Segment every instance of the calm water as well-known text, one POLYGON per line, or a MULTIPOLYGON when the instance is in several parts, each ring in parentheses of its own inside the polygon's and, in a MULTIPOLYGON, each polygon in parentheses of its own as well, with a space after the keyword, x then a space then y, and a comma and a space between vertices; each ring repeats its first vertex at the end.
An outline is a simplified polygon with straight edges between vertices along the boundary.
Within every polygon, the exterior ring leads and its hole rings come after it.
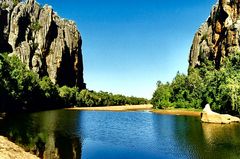
POLYGON ((12 116, 0 121, 0 134, 10 137, 11 139, 20 144, 30 151, 37 153, 42 158, 44 157, 49 159, 58 157, 65 159, 77 158, 88 159, 169 159, 172 158, 182 159, 190 158, 223 159, 240 158, 240 124, 222 125, 202 124, 199 118, 193 117, 166 115, 161 115, 145 112, 109 112, 77 111, 57 110, 30 114, 12 116))

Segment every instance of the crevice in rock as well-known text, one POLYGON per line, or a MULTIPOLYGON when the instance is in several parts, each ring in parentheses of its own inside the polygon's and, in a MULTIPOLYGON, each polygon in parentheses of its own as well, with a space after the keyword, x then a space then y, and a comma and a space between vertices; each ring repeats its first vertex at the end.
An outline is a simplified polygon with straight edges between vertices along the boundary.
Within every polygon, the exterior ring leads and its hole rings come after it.
POLYGON ((80 38, 78 42, 79 49, 77 53, 78 54, 77 58, 78 56, 78 61, 76 65, 77 69, 78 67, 76 78, 77 81, 76 82, 77 86, 81 89, 86 89, 86 84, 84 83, 83 74, 83 60, 81 47, 82 45, 82 41, 80 38))
POLYGON ((42 65, 39 71, 39 75, 40 77, 47 76, 48 76, 47 67, 48 67, 47 65, 46 58, 49 54, 51 51, 51 45, 55 38, 56 39, 58 36, 58 26, 55 21, 52 21, 47 34, 46 37, 46 41, 41 59, 42 63, 42 65))
POLYGON ((25 41, 25 37, 26 31, 29 26, 31 23, 29 14, 27 14, 23 17, 20 17, 18 21, 18 26, 19 30, 18 35, 16 41, 15 47, 19 46, 20 43, 24 41, 25 41))
POLYGON ((52 43, 54 40, 55 39, 57 38, 58 34, 58 24, 57 26, 56 22, 52 21, 48 32, 46 36, 46 40, 45 53, 47 53, 47 55, 50 51, 50 47, 52 43))
POLYGON ((28 35, 27 36, 27 40, 32 42, 31 47, 30 45, 30 49, 29 64, 29 68, 32 69, 32 59, 34 55, 35 51, 35 49, 33 45, 34 45, 34 41, 33 32, 30 28, 28 35))
POLYGON ((220 11, 220 12, 218 17, 223 27, 225 21, 228 17, 229 15, 225 12, 223 8, 221 6, 220 11))
POLYGON ((215 65, 216 69, 219 69, 221 64, 222 55, 222 51, 221 46, 224 45, 225 33, 227 30, 226 28, 223 28, 223 30, 221 34, 220 35, 219 39, 216 44, 216 45, 218 48, 218 49, 215 59, 215 65))
POLYGON ((76 75, 74 70, 75 54, 73 51, 70 55, 70 51, 65 41, 65 47, 63 51, 62 60, 60 66, 57 70, 57 83, 61 86, 66 85, 70 87, 71 87, 75 86, 76 82, 76 75))
POLYGON ((40 68, 38 73, 40 77, 48 76, 47 68, 46 57, 47 56, 42 56, 41 58, 42 66, 40 68))
POLYGON ((5 27, 7 27, 8 23, 8 16, 9 12, 6 10, 1 10, 0 8, 0 20, 1 18, 0 27, 0 53, 3 52, 11 52, 13 51, 12 47, 8 42, 8 35, 5 33, 4 32, 5 27))

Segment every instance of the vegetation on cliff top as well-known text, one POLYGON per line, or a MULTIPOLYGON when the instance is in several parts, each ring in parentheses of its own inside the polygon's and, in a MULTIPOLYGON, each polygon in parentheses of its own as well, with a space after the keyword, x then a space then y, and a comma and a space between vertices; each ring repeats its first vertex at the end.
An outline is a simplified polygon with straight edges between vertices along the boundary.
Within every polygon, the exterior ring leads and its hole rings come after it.
POLYGON ((50 109, 54 109, 66 107, 77 106, 84 106, 88 107, 95 106, 121 105, 130 104, 145 104, 149 102, 144 98, 128 97, 121 95, 114 95, 110 93, 104 92, 98 92, 86 90, 80 90, 76 87, 71 88, 66 86, 60 87, 58 85, 54 85, 48 77, 39 78, 38 74, 35 73, 27 69, 25 65, 20 61, 18 57, 14 56, 10 57, 6 54, 0 54, 0 111, 33 111, 50 109))
POLYGON ((203 64, 197 68, 193 68, 189 69, 188 75, 178 73, 171 83, 164 84, 160 82, 157 83, 157 88, 154 93, 151 101, 155 108, 167 108, 171 107, 182 108, 202 108, 205 104, 209 103, 213 110, 222 113, 240 114, 240 52, 236 52, 236 53, 229 55, 219 69, 215 69, 215 66, 213 62, 208 60, 203 61, 203 64))

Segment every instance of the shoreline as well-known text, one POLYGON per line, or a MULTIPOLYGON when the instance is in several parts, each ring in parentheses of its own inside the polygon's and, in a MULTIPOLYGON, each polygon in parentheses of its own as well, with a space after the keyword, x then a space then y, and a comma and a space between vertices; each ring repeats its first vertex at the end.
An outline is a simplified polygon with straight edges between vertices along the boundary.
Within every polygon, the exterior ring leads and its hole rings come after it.
POLYGON ((154 109, 153 106, 154 105, 148 104, 144 105, 134 105, 116 106, 112 106, 94 107, 79 107, 69 108, 65 108, 65 110, 80 111, 118 111, 122 112, 127 111, 149 111, 153 113, 167 115, 176 115, 195 116, 199 117, 201 116, 201 112, 200 110, 190 109, 154 109))
POLYGON ((29 152, 27 152, 21 147, 10 141, 5 137, 4 136, 0 136, 0 158, 3 159, 8 159, 12 158, 19 159, 39 159, 38 157, 34 155, 29 152))
POLYGON ((135 111, 148 110, 152 110, 153 106, 151 104, 148 104, 144 105, 132 105, 116 106, 110 106, 94 107, 76 107, 70 108, 66 108, 64 109, 69 110, 86 111, 135 111))
POLYGON ((151 112, 158 114, 167 115, 175 115, 179 116, 177 115, 184 116, 190 116, 201 117, 201 111, 192 109, 186 110, 188 109, 153 109, 151 112))

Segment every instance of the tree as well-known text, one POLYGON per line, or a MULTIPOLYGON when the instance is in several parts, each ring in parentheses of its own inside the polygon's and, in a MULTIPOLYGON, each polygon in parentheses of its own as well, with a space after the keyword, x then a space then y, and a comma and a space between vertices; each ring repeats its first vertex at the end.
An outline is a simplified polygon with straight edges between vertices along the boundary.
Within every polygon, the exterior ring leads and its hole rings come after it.
POLYGON ((4 103, 5 105, 5 109, 13 111, 16 110, 29 109, 26 107, 31 107, 33 102, 34 104, 35 96, 35 92, 39 91, 38 82, 38 75, 26 69, 26 66, 15 56, 10 57, 6 54, 1 54, 1 71, 1 88, 2 88, 1 92, 5 92, 4 93, 6 98, 4 103))
POLYGON ((59 91, 60 98, 61 97, 64 101, 65 105, 67 105, 67 107, 75 106, 76 104, 76 100, 77 92, 79 91, 77 87, 72 87, 72 88, 65 86, 63 86, 58 89, 59 91))
POLYGON ((153 95, 152 100, 151 98, 151 102, 155 108, 160 108, 160 109, 172 106, 172 102, 171 104, 170 99, 172 96, 172 89, 169 83, 164 84, 160 81, 158 81, 157 84, 157 88, 153 95))

